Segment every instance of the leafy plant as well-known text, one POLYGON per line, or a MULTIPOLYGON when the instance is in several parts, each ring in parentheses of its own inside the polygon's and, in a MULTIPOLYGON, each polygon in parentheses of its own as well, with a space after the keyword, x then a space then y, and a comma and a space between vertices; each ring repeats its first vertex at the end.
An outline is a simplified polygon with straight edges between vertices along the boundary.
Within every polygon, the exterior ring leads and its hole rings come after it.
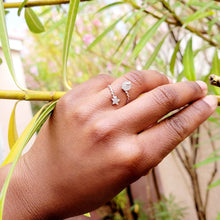
MULTIPOLYGON (((5 196, 13 169, 25 145, 34 133, 44 122, 49 115, 59 98, 71 87, 88 79, 102 72, 107 72, 112 75, 119 76, 132 69, 140 69, 150 68, 164 72, 175 81, 187 80, 203 80, 208 82, 209 73, 219 75, 219 60, 218 51, 220 47, 220 37, 219 32, 220 28, 219 17, 220 6, 218 1, 187 1, 183 0, 179 1, 153 0, 140 1, 132 0, 114 1, 108 4, 101 1, 95 1, 79 3, 79 0, 64 1, 60 0, 52 1, 29 1, 25 0, 21 3, 4 3, 0 0, 0 38, 4 56, 11 74, 20 91, 0 91, 0 98, 11 98, 19 100, 34 100, 38 102, 38 112, 19 138, 16 134, 15 113, 16 105, 12 111, 9 129, 9 139, 11 151, 3 165, 13 161, 13 165, 0 195, 0 216, 2 216, 5 196), (19 17, 23 9, 28 28, 36 34, 29 34, 31 40, 31 47, 25 42, 28 51, 35 51, 34 55, 30 53, 22 55, 29 89, 22 88, 16 76, 11 56, 5 19, 5 9, 18 8, 19 17), (52 101, 40 110, 39 101, 52 101), (44 6, 36 12, 33 8, 35 6, 44 6), (51 94, 50 90, 57 91, 51 94), (68 7, 62 5, 68 3, 68 7)), ((195 165, 199 166, 211 162, 215 164, 214 169, 208 182, 209 188, 219 185, 219 181, 214 182, 219 158, 214 141, 215 137, 212 133, 212 126, 218 126, 220 112, 218 110, 205 127, 213 154, 202 162, 198 163, 198 152, 201 148, 199 127, 189 139, 191 153, 186 152, 185 141, 176 149, 176 153, 186 170, 192 183, 191 187, 194 194, 194 203, 198 219, 203 220, 207 219, 207 206, 209 195, 209 189, 205 193, 205 201, 201 200, 201 192, 197 193, 199 186, 198 171, 195 165)), ((173 204, 173 198, 168 198, 155 205, 155 210, 157 214, 157 219, 169 219, 172 212, 171 207, 176 207, 176 219, 181 219, 183 210, 173 204)), ((220 93, 219 89, 210 86, 210 92, 217 95, 220 93)))

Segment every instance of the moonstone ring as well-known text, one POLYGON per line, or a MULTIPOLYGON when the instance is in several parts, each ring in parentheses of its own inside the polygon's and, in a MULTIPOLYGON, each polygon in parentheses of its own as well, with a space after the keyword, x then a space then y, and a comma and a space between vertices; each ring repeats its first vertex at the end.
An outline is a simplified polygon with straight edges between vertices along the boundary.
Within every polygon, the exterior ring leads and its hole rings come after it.
POLYGON ((130 98, 128 91, 131 89, 131 82, 130 81, 126 81, 122 83, 122 87, 121 87, 124 92, 126 93, 127 99, 127 104, 129 102, 130 98))

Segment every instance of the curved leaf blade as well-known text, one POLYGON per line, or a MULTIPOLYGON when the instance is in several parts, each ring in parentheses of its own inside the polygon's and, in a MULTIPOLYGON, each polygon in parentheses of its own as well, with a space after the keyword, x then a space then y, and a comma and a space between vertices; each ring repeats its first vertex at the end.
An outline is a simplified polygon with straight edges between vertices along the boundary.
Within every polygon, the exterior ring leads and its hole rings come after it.
POLYGON ((99 9, 96 13, 99 13, 114 6, 122 4, 123 4, 127 3, 123 1, 117 1, 119 2, 115 2, 107 5, 99 9))
POLYGON ((13 67, 13 62, 10 50, 9 41, 6 25, 5 16, 5 12, 4 8, 3 1, 0 1, 0 31, 1 29, 0 39, 2 47, 3 52, 11 75, 14 81, 18 88, 23 89, 19 84, 17 81, 15 74, 14 65, 13 67))
POLYGON ((212 188, 220 185, 220 179, 219 179, 213 183, 207 187, 209 188, 207 189, 211 189, 212 188))
POLYGON ((87 50, 89 50, 93 47, 99 42, 101 41, 104 36, 112 30, 113 30, 113 28, 127 15, 124 15, 122 16, 113 23, 103 32, 87 47, 87 50))
POLYGON ((177 54, 179 50, 180 44, 181 41, 178 41, 176 45, 173 53, 171 58, 170 65, 170 71, 174 77, 174 69, 176 60, 177 54))
POLYGON ((185 50, 183 57, 183 63, 184 71, 183 69, 184 75, 187 79, 191 81, 195 81, 196 80, 196 76, 194 64, 194 59, 192 47, 192 39, 191 37, 187 44, 185 50))
POLYGON ((30 8, 25 8, 25 19, 29 29, 31 31, 34 33, 41 33, 45 31, 44 27, 40 20, 34 11, 30 8))
POLYGON ((165 40, 169 33, 167 33, 157 46, 154 51, 153 53, 148 60, 144 67, 144 69, 149 69, 149 68, 157 56, 165 40))
POLYGON ((68 84, 67 77, 67 63, 69 54, 70 46, 71 41, 76 19, 78 9, 80 0, 70 0, 69 9, 67 18, 67 22, 65 30, 64 44, 63 47, 63 59, 62 72, 64 85, 67 89, 71 89, 70 85, 68 84))
POLYGON ((18 14, 19 17, 20 15, 22 10, 25 6, 28 1, 29 0, 24 0, 19 7, 18 11, 17 15, 18 14))
POLYGON ((133 52, 132 56, 135 58, 137 57, 140 52, 144 47, 146 44, 153 36, 161 24, 165 21, 166 17, 165 15, 164 17, 159 20, 145 33, 136 46, 133 52))
POLYGON ((12 149, 12 148, 16 142, 18 138, 18 136, 16 124, 16 120, 15 113, 17 105, 19 102, 18 100, 15 104, 10 117, 8 131, 8 141, 10 149, 12 149))

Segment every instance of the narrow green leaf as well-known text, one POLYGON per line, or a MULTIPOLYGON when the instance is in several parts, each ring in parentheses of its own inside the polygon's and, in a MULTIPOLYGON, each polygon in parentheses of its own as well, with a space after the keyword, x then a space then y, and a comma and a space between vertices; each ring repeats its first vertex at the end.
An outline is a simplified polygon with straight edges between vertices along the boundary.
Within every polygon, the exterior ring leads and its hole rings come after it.
MULTIPOLYGON (((209 188, 207 189, 210 189, 217 186, 220 186, 220 179, 219 179, 213 183, 207 187, 209 188)), ((220 218, 219 217, 219 219, 220 219, 220 218)))
POLYGON ((122 16, 113 23, 106 29, 105 30, 105 31, 100 34, 87 48, 87 50, 89 50, 93 47, 99 42, 101 41, 104 36, 112 30, 113 30, 113 28, 126 16, 124 15, 122 16))
POLYGON ((166 18, 166 16, 165 16, 162 18, 153 25, 143 36, 138 43, 134 49, 132 56, 135 58, 136 58, 142 49, 143 49, 146 44, 153 36, 159 27, 164 21, 166 18))
POLYGON ((15 113, 17 105, 19 102, 18 100, 15 104, 10 117, 8 131, 8 141, 10 149, 12 149, 12 148, 16 142, 18 138, 18 136, 16 124, 16 120, 15 113))
MULTIPOLYGON (((220 70, 219 72, 220 68, 220 61, 218 56, 218 52, 216 48, 213 58, 212 65, 210 72, 210 74, 218 75, 219 76, 220 74, 220 70)), ((220 94, 220 88, 219 88, 215 86, 211 86, 211 87, 215 94, 220 94)))
POLYGON ((0 31, 1 29, 0 39, 2 47, 3 52, 11 75, 14 81, 18 88, 22 89, 22 88, 17 81, 15 74, 15 72, 11 55, 9 43, 7 29, 6 27, 5 14, 4 8, 3 1, 0 1, 0 31))
POLYGON ((220 160, 220 156, 212 156, 214 157, 210 157, 206 159, 205 160, 200 162, 195 165, 196 168, 201 166, 206 165, 210 163, 212 163, 220 160))
POLYGON ((149 69, 149 68, 157 56, 165 40, 169 33, 167 33, 157 46, 152 54, 148 60, 144 67, 144 69, 149 69))
POLYGON ((28 1, 29 0, 24 0, 19 7, 18 12, 18 16, 20 16, 22 10, 25 6, 28 1))
POLYGON ((187 44, 185 50, 183 57, 183 65, 184 69, 183 71, 186 78, 191 81, 195 81, 196 79, 195 69, 194 64, 194 59, 192 47, 192 39, 191 37, 187 44))
POLYGON ((117 2, 115 2, 107 5, 99 9, 96 13, 99 13, 114 6, 121 4, 125 4, 127 2, 119 1, 117 2))
POLYGON ((40 20, 34 11, 30 8, 25 8, 25 19, 29 29, 34 33, 41 33, 45 31, 44 27, 40 20))
MULTIPOLYGON (((208 4, 206 2, 196 1, 190 1, 190 4, 188 5, 203 7, 208 4)), ((209 6, 210 9, 219 10, 220 10, 220 6, 216 4, 212 4, 214 5, 209 6)))
POLYGON ((174 77, 174 69, 176 60, 177 54, 178 53, 181 41, 178 41, 176 45, 173 53, 171 58, 170 65, 170 71, 174 77))
POLYGON ((130 38, 128 42, 124 48, 123 52, 118 63, 117 64, 116 68, 115 68, 114 72, 118 72, 118 69, 127 53, 130 47, 134 41, 135 38, 141 25, 142 21, 144 17, 142 17, 142 18, 135 22, 135 28, 132 34, 131 35, 131 31, 130 34, 129 32, 130 38))
POLYGON ((2 60, 0 57, 0 65, 1 65, 3 61, 2 60))
MULTIPOLYGON (((28 126, 28 130, 25 129, 24 133, 20 136, 13 148, 16 148, 17 150, 16 156, 15 154, 13 157, 13 162, 10 169, 3 186, 1 191, 0 198, 0 219, 2 219, 3 215, 3 213, 4 203, 8 187, 10 180, 17 162, 21 155, 24 148, 36 131, 39 129, 49 116, 53 110, 57 102, 57 101, 53 102, 48 104, 45 110, 45 106, 43 107, 44 111, 42 112, 42 109, 40 110, 42 113, 39 117, 34 117, 30 123, 31 124, 34 119, 34 123, 32 127, 30 129, 28 126)), ((4 160, 3 165, 5 165, 5 161, 4 160)), ((12 159, 8 160, 11 161, 11 160, 12 159)))
POLYGON ((218 215, 216 219, 216 220, 220 220, 220 213, 218 213, 218 215))
POLYGON ((69 54, 71 39, 72 41, 73 29, 74 31, 75 22, 79 5, 80 0, 70 0, 69 7, 68 15, 67 18, 67 22, 65 30, 65 34, 63 48, 63 57, 62 70, 63 80, 64 84, 67 89, 71 89, 71 85, 70 87, 69 84, 67 80, 67 63, 69 54))
POLYGON ((210 8, 210 6, 214 5, 214 1, 209 1, 211 2, 207 3, 201 7, 201 8, 191 15, 187 17, 184 20, 183 18, 184 22, 184 26, 185 26, 189 23, 196 20, 209 16, 211 11, 205 12, 206 9, 210 8))

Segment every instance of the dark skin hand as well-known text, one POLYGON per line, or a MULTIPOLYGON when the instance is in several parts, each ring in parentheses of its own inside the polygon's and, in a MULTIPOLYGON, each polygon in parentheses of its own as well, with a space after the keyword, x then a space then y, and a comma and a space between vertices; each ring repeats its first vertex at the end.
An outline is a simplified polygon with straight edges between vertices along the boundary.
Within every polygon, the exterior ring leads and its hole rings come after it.
MULTIPOLYGON (((60 99, 53 113, 41 129, 30 151, 20 158, 9 187, 5 205, 4 219, 31 219, 61 219, 85 213, 95 209, 111 199, 125 187, 147 173, 154 167, 183 140, 188 136, 213 113, 217 105, 217 99, 213 96, 205 96, 207 92, 207 85, 202 82, 183 82, 171 84, 166 76, 154 71, 132 71, 117 79, 107 75, 100 75, 74 88, 60 99), (126 80, 130 80, 132 88, 129 92, 130 102, 126 104, 127 96, 121 89, 121 85, 126 80), (112 95, 108 87, 110 83, 113 90, 120 100, 119 105, 112 105, 112 95), (158 121, 170 112, 185 106, 186 107, 174 115, 159 122, 158 121)), ((10 165, 0 168, 0 184, 2 185, 10 165)))

